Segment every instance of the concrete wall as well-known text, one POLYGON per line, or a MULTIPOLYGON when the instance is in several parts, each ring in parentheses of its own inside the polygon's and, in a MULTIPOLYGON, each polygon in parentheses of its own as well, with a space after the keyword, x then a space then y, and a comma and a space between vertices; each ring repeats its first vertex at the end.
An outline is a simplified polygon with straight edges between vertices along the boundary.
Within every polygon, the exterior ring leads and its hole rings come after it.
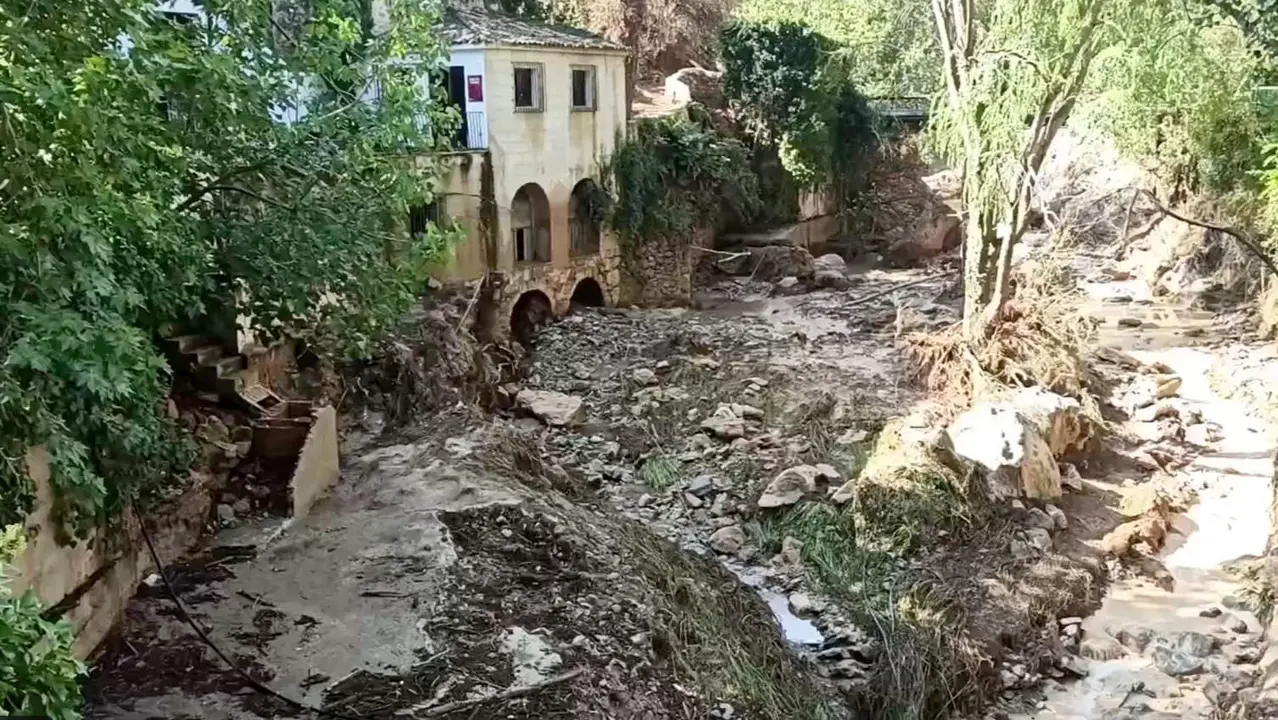
MULTIPOLYGON (((120 618, 141 581, 155 569, 132 511, 126 512, 116 524, 97 530, 91 538, 67 547, 59 544, 52 514, 53 502, 48 454, 42 446, 29 450, 26 463, 37 490, 36 508, 26 519, 27 546, 9 569, 12 589, 16 594, 30 590, 48 607, 67 601, 71 606, 65 616, 76 631, 76 655, 84 659, 91 653, 120 618), (72 596, 92 579, 94 583, 77 598, 72 596)), ((195 473, 183 492, 147 512, 145 518, 162 560, 166 562, 177 560, 198 541, 221 481, 211 474, 195 473)))
POLYGON ((340 471, 336 412, 332 406, 318 408, 314 413, 314 419, 300 454, 290 484, 293 506, 292 518, 304 517, 318 497, 330 488, 339 479, 340 471))

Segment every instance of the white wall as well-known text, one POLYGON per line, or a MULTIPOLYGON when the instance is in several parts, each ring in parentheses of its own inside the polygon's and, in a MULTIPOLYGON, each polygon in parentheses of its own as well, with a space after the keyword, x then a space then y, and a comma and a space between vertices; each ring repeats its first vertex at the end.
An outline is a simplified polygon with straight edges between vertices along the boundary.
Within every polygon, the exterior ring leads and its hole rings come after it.
POLYGON ((467 80, 467 99, 464 112, 468 113, 473 121, 476 113, 480 113, 480 121, 470 129, 471 137, 479 139, 478 148, 486 147, 489 135, 487 117, 488 100, 492 91, 486 72, 485 50, 481 49, 472 49, 454 48, 446 65, 463 67, 467 80), (469 99, 469 79, 476 76, 481 79, 484 101, 474 101, 469 99))

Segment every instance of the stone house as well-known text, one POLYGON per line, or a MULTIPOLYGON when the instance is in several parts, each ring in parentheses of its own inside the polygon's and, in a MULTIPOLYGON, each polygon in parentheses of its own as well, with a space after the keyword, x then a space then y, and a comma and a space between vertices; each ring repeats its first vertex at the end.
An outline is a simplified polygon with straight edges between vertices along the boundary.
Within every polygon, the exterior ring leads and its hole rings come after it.
POLYGON ((451 48, 448 69, 448 96, 462 112, 463 123, 445 160, 446 174, 440 195, 431 206, 416 211, 412 223, 416 228, 431 220, 455 222, 465 229, 466 239, 455 250, 452 261, 437 273, 442 280, 466 282, 488 278, 497 310, 493 329, 502 334, 509 326, 518 336, 540 317, 565 312, 574 301, 599 305, 616 303, 621 283, 617 240, 601 223, 600 193, 606 162, 627 129, 625 47, 588 32, 477 8, 455 7, 447 13, 443 33, 451 48))

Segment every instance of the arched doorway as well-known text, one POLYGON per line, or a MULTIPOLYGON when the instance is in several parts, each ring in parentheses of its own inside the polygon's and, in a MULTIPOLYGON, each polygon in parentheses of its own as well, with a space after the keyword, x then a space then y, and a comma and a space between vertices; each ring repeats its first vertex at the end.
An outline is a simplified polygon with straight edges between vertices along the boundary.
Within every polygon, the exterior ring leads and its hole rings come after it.
POLYGON ((550 210, 547 196, 537 183, 529 183, 517 189, 511 204, 511 222, 513 247, 516 262, 551 262, 550 210))
POLYGON ((594 278, 584 278, 578 282, 574 289, 570 302, 572 307, 602 307, 606 305, 606 300, 604 292, 600 284, 594 278))
POLYGON ((528 345, 539 328, 552 320, 554 316, 552 303, 546 294, 538 290, 532 290, 524 293, 518 298, 512 310, 510 320, 511 336, 522 345, 528 345))
POLYGON ((586 178, 577 183, 570 196, 570 226, 571 232, 570 255, 574 257, 597 254, 600 250, 603 191, 592 179, 586 178))

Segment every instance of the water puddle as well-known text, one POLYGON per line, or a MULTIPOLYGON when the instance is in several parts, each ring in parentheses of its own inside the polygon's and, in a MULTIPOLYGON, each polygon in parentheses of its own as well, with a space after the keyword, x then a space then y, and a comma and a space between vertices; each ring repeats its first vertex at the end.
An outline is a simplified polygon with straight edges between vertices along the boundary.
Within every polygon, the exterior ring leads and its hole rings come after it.
POLYGON ((756 568, 727 565, 728 569, 744 584, 751 588, 767 603, 787 642, 801 646, 818 646, 825 642, 825 637, 813 622, 799 617, 791 611, 787 597, 781 594, 763 587, 763 579, 756 568))

